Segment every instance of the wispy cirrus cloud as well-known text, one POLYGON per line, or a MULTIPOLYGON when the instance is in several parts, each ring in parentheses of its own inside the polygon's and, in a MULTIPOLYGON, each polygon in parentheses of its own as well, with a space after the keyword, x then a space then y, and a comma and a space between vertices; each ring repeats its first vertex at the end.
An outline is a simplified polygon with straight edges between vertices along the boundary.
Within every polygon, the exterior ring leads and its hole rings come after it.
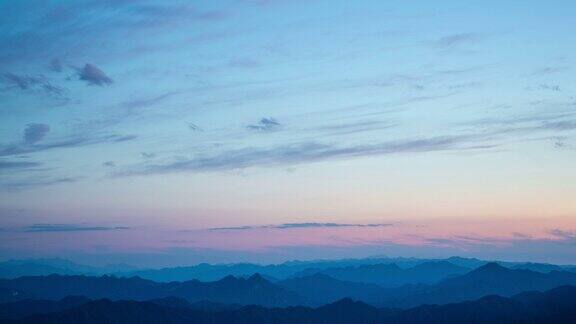
POLYGON ((41 187, 59 184, 65 184, 77 182, 81 178, 69 177, 36 177, 32 178, 28 178, 15 180, 4 180, 0 182, 0 190, 11 191, 16 191, 29 189, 39 187, 41 187))
POLYGON ((496 118, 478 120, 467 123, 469 125, 480 127, 495 135, 529 135, 547 132, 552 132, 561 133, 576 130, 576 114, 572 112, 561 112, 553 113, 546 112, 544 113, 496 118))
POLYGON ((272 166, 315 162, 320 161, 368 156, 380 156, 405 153, 418 153, 438 151, 448 151, 492 148, 497 145, 484 143, 486 135, 459 135, 455 136, 443 136, 430 138, 401 140, 372 144, 349 146, 340 146, 332 144, 306 143, 301 143, 270 148, 248 148, 224 152, 213 156, 182 159, 170 163, 149 165, 143 167, 138 166, 113 174, 117 176, 123 176, 156 174, 178 172, 200 172, 230 170, 259 166, 272 166))
POLYGON ((0 160, 0 171, 3 170, 23 169, 27 169, 37 167, 41 165, 42 164, 38 162, 18 161, 8 161, 0 160))
MULTIPOLYGON (((1 4, 2 12, 11 17, 0 22, 0 28, 10 30, 0 42, 0 61, 6 64, 28 64, 40 60, 38 52, 57 57, 64 53, 71 57, 93 57, 95 52, 100 52, 97 45, 107 41, 106 55, 111 58, 123 55, 134 55, 134 47, 138 48, 141 53, 144 49, 125 43, 121 46, 114 46, 113 35, 123 35, 130 34, 132 40, 169 30, 176 26, 181 30, 185 27, 193 26, 198 22, 221 22, 232 14, 227 10, 216 8, 204 9, 195 4, 179 4, 148 1, 138 2, 101 0, 103 1, 80 1, 64 4, 39 2, 32 6, 13 2, 1 4), (43 33, 35 33, 36 28, 44 28, 43 33), (28 14, 35 18, 21 19, 28 14), (96 21, 88 17, 100 17, 96 21)), ((93 84, 100 85, 109 83, 99 76, 91 75, 89 70, 85 81, 93 84)), ((54 60, 55 64, 50 63, 50 70, 61 71, 62 64, 54 60)), ((157 51, 166 50, 166 45, 149 44, 146 48, 152 47, 157 51)))
POLYGON ((321 126, 315 128, 312 130, 321 132, 327 135, 346 135, 364 132, 380 130, 387 129, 397 126, 397 124, 392 122, 373 120, 360 120, 362 121, 351 122, 331 125, 321 126))
POLYGON ((553 229, 549 231, 548 232, 548 233, 556 237, 564 240, 575 241, 576 241, 576 231, 570 231, 559 229, 553 229))
POLYGON ((434 45, 443 48, 450 48, 461 45, 466 44, 475 43, 483 39, 483 35, 476 33, 458 33, 456 34, 449 35, 442 37, 434 42, 434 45))
POLYGON ((173 91, 150 97, 148 97, 139 99, 127 101, 122 104, 122 107, 130 109, 135 108, 143 108, 152 106, 162 102, 169 98, 180 93, 177 91, 173 91))
POLYGON ((329 228, 352 227, 357 227, 361 228, 370 227, 385 227, 394 226, 396 223, 370 223, 366 224, 354 223, 344 223, 322 222, 306 222, 304 223, 286 223, 274 225, 248 226, 223 227, 211 228, 208 230, 212 231, 229 231, 263 229, 291 229, 314 228, 329 228))
POLYGON ((87 134, 76 134, 54 141, 43 143, 38 143, 8 144, 0 145, 0 156, 11 156, 21 154, 39 152, 54 149, 79 147, 103 143, 116 143, 130 141, 136 139, 137 135, 122 135, 112 134, 95 136, 87 134))
POLYGON ((35 224, 21 228, 25 232, 37 233, 40 232, 74 232, 97 231, 108 231, 125 230, 130 229, 130 227, 120 226, 108 227, 110 226, 95 226, 76 224, 58 224, 45 223, 41 224, 35 224))
POLYGON ((566 66, 548 66, 550 67, 545 67, 535 70, 532 74, 532 76, 544 76, 552 74, 560 73, 565 72, 570 70, 570 67, 566 66))
POLYGON ((63 88, 53 85, 45 76, 40 74, 36 75, 16 74, 7 72, 0 75, 0 81, 5 85, 6 89, 34 90, 39 90, 51 95, 59 96, 63 95, 65 91, 63 88))

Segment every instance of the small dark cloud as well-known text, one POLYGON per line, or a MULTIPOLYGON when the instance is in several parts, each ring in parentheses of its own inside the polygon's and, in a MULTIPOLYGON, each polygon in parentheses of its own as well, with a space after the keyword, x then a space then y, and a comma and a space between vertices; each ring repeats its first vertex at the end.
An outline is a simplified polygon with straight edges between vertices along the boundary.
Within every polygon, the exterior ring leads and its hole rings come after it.
POLYGON ((158 155, 156 153, 150 152, 141 152, 141 156, 144 158, 149 159, 154 158, 158 155))
POLYGON ((60 72, 63 70, 63 66, 61 61, 57 58, 53 58, 50 62, 50 64, 49 66, 51 71, 56 72, 60 72))
POLYGON ((23 161, 16 162, 6 161, 0 160, 0 170, 22 169, 25 169, 37 167, 41 165, 41 163, 33 162, 21 162, 23 161))
POLYGON ((130 229, 129 227, 119 226, 115 227, 99 226, 90 226, 74 224, 34 224, 23 228, 23 231, 36 233, 39 232, 67 232, 90 231, 104 231, 125 230, 130 229))
POLYGON ((232 67, 239 68, 254 68, 260 66, 260 62, 254 59, 248 58, 243 58, 241 59, 237 59, 230 61, 229 65, 232 67))
POLYGON ((27 125, 26 129, 24 131, 24 142, 30 145, 34 144, 42 140, 48 134, 50 130, 50 126, 46 124, 36 123, 32 123, 27 125))
POLYGON ((483 85, 481 82, 477 82, 473 81, 471 82, 467 82, 463 83, 455 84, 448 86, 448 89, 453 90, 461 90, 465 89, 478 88, 482 86, 483 85))
POLYGON ((328 228, 351 227, 387 227, 397 225, 393 223, 375 223, 367 224, 345 223, 336 223, 308 222, 303 223, 287 223, 275 225, 251 226, 224 227, 212 228, 208 229, 211 231, 232 230, 242 230, 265 229, 287 229, 310 228, 328 228))
POLYGON ((481 40, 482 36, 478 34, 474 33, 459 33, 457 34, 449 35, 441 38, 434 42, 436 46, 444 48, 449 48, 457 46, 464 44, 475 43, 481 40))
POLYGON ((100 86, 107 85, 113 83, 113 80, 109 77, 100 69, 96 66, 92 64, 86 63, 83 68, 78 69, 78 74, 81 80, 85 81, 92 85, 96 85, 100 86))
POLYGON ((130 141, 138 138, 138 136, 136 135, 124 135, 122 136, 116 136, 113 140, 113 142, 121 142, 130 141))
POLYGON ((113 161, 107 161, 102 164, 105 167, 115 167, 116 165, 117 164, 113 161))
POLYGON ((146 98, 128 101, 123 103, 122 106, 126 108, 142 108, 152 106, 161 102, 175 95, 179 94, 179 92, 175 91, 171 91, 173 92, 167 92, 163 94, 152 97, 148 97, 146 98))
POLYGON ((544 90, 556 92, 562 92, 561 86, 557 85, 542 84, 537 87, 541 90, 544 90))
POLYGON ((558 141, 554 142, 554 147, 558 149, 562 149, 566 147, 566 143, 561 141, 558 141))
POLYGON ((517 232, 512 233, 512 235, 514 238, 521 239, 532 239, 533 237, 531 235, 523 233, 517 232))
POLYGON ((192 131, 202 131, 204 130, 197 125, 193 123, 187 123, 188 129, 192 131))
POLYGON ((268 132, 278 130, 281 126, 281 125, 278 121, 273 118, 263 118, 257 123, 252 125, 248 125, 247 128, 251 130, 257 131, 268 132))

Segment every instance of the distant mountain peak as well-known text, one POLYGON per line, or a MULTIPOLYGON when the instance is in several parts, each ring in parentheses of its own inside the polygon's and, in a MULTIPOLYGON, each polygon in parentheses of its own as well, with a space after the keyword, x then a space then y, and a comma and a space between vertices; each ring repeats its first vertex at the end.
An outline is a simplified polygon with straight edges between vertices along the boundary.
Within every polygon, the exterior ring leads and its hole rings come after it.
POLYGON ((338 280, 326 274, 322 273, 316 273, 307 277, 310 278, 325 280, 336 281, 338 280))
POLYGON ((496 262, 489 262, 484 265, 479 267, 472 272, 481 273, 488 273, 501 272, 505 272, 512 271, 512 270, 503 266, 496 262))
POLYGON ((257 273, 256 273, 252 275, 248 278, 248 281, 253 282, 268 282, 261 274, 257 273))
POLYGON ((224 282, 222 283, 230 282, 234 282, 238 280, 238 278, 232 275, 228 275, 224 277, 217 282, 224 282))
POLYGON ((352 299, 348 297, 347 297, 336 301, 331 304, 333 306, 353 305, 359 302, 357 302, 352 299))

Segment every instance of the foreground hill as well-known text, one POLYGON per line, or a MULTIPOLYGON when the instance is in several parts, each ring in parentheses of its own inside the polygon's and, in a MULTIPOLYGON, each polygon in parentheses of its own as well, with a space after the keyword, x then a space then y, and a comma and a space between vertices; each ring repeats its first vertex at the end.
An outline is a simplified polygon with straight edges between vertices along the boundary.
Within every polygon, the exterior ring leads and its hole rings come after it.
POLYGON ((57 301, 51 300, 38 300, 26 299, 14 302, 0 303, 0 320, 11 319, 18 319, 34 314, 42 314, 58 312, 79 306, 80 306, 92 301, 91 299, 81 296, 69 296, 57 301))
POLYGON ((176 324, 182 323, 217 324, 221 323, 244 324, 291 323, 354 323, 358 324, 369 323, 416 324, 455 323, 576 323, 576 286, 563 286, 544 292, 527 292, 508 298, 496 296, 488 296, 472 301, 443 305, 428 305, 405 310, 379 309, 360 302, 345 299, 317 308, 298 307, 280 308, 267 308, 256 306, 245 306, 237 309, 216 311, 208 311, 182 307, 171 307, 152 302, 96 300, 58 312, 29 316, 13 323, 57 323, 61 324, 76 323, 153 323, 176 324))

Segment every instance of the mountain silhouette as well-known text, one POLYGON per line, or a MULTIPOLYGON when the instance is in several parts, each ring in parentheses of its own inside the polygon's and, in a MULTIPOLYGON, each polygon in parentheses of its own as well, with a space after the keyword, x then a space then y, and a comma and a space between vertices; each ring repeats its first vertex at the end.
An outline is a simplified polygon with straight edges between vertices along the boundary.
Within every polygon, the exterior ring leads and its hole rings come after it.
POLYGON ((426 305, 404 310, 386 309, 377 308, 348 298, 316 308, 303 307, 269 308, 258 306, 245 306, 237 309, 212 311, 167 306, 151 302, 96 300, 65 310, 48 314, 40 314, 28 316, 16 322, 21 324, 42 323, 74 324, 93 323, 107 323, 182 324, 186 323, 205 324, 227 324, 318 323, 342 324, 346 323, 365 324, 439 324, 474 323, 478 324, 507 323, 574 323, 576 319, 576 286, 562 286, 545 292, 526 292, 509 297, 490 295, 476 300, 442 305, 426 305))
POLYGON ((26 295, 39 299, 59 300, 69 295, 81 295, 96 299, 105 298, 113 300, 145 300, 169 297, 180 297, 190 302, 207 301, 230 304, 255 304, 269 306, 282 306, 302 303, 296 294, 269 282, 257 274, 246 279, 229 276, 215 282, 201 282, 196 280, 181 282, 160 283, 135 277, 131 278, 119 278, 111 276, 92 277, 86 276, 68 276, 54 275, 39 277, 22 277, 10 280, 0 280, 0 288, 23 291, 26 295))
POLYGON ((319 273, 311 276, 294 278, 278 282, 279 285, 298 294, 312 305, 317 305, 324 304, 347 297, 371 303, 376 303, 380 301, 386 293, 386 290, 378 285, 343 281, 335 279, 327 275, 319 273))
MULTIPOLYGON (((3 294, 4 301, 20 300, 26 298, 58 300, 70 295, 85 296, 92 299, 129 300, 141 301, 174 297, 185 299, 188 303, 209 302, 218 304, 257 305, 272 307, 281 307, 293 305, 319 305, 348 297, 377 306, 408 308, 424 304, 444 304, 476 299, 486 295, 498 295, 506 297, 528 290, 542 291, 563 285, 576 285, 576 273, 561 271, 553 271, 546 273, 517 269, 510 269, 495 263, 488 263, 463 275, 447 278, 434 285, 406 285, 398 287, 386 288, 373 284, 340 280, 322 273, 310 276, 289 279, 273 283, 258 274, 245 278, 227 276, 218 281, 204 282, 196 280, 162 283, 136 277, 128 278, 120 278, 112 276, 93 277, 89 276, 64 276, 58 275, 27 277, 0 280, 0 295, 3 294)), ((445 263, 423 263, 411 273, 422 273, 425 269, 434 274, 434 269, 439 269, 436 273, 444 273, 445 263)), ((373 265, 361 269, 372 271, 381 267, 373 265)), ((396 271, 394 266, 386 266, 387 270, 396 271)))
POLYGON ((52 313, 61 311, 88 303, 91 299, 81 296, 69 296, 58 301, 48 300, 36 300, 26 299, 18 301, 5 303, 0 304, 0 319, 6 320, 7 319, 16 319, 24 317, 31 314, 37 314, 52 313))
POLYGON ((408 284, 432 284, 440 281, 443 279, 462 274, 471 270, 468 268, 458 266, 446 261, 432 261, 419 264, 409 268, 404 269, 395 264, 378 264, 322 269, 308 269, 296 274, 295 277, 302 276, 307 276, 318 273, 324 274, 339 280, 377 284, 384 287, 397 287, 408 284))
POLYGON ((429 287, 423 291, 408 295, 402 298, 386 302, 383 304, 392 306, 407 307, 425 304, 443 304, 460 301, 477 299, 485 295, 489 295, 494 294, 504 296, 510 296, 525 291, 533 290, 542 291, 563 285, 576 285, 576 273, 555 271, 548 273, 544 273, 527 270, 510 269, 502 266, 497 263, 488 263, 464 275, 447 279, 435 285, 429 287))
POLYGON ((135 268, 125 264, 110 265, 103 267, 96 267, 79 264, 65 259, 55 258, 41 258, 39 259, 9 260, 0 263, 0 278, 11 279, 23 276, 38 276, 54 274, 67 275, 102 275, 123 270, 123 271, 134 270, 135 268))

